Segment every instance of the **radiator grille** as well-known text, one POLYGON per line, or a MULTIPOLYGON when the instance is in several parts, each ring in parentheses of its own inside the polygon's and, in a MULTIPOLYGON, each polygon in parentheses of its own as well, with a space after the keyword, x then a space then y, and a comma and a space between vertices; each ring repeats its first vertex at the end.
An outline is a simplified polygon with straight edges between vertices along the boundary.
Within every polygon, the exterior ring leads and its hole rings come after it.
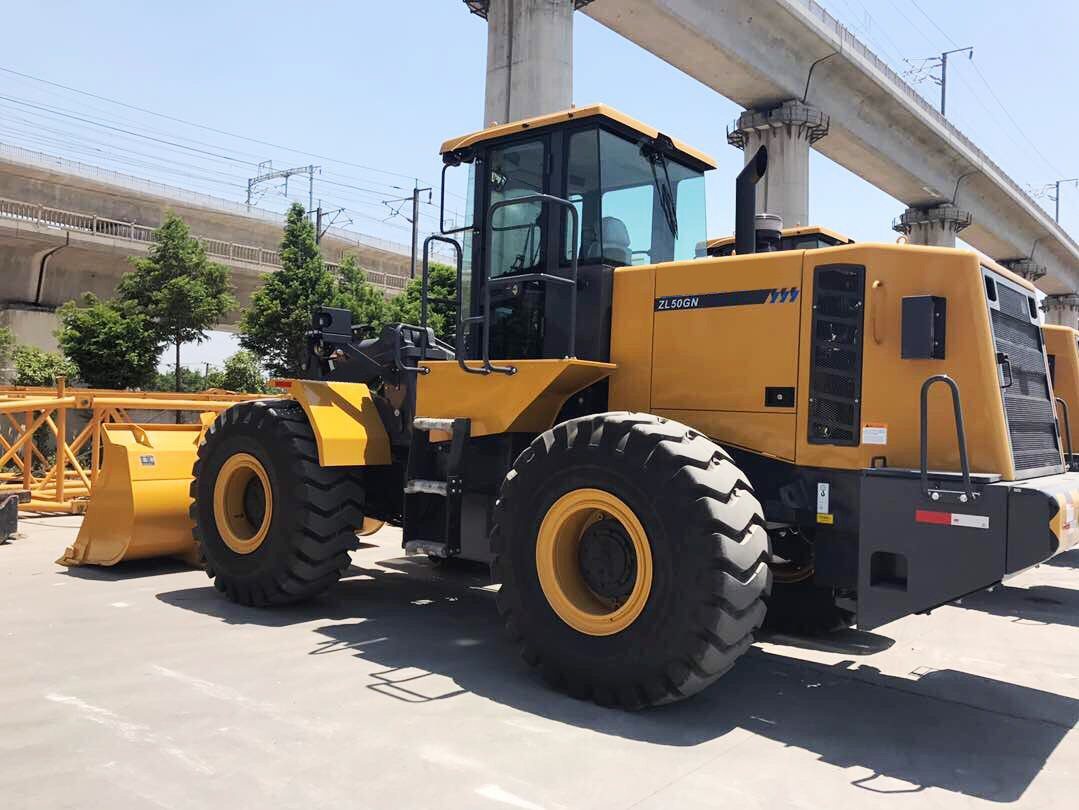
POLYGON ((998 283, 1000 310, 990 310, 997 352, 1007 356, 1011 368, 1012 384, 1002 391, 1015 468, 1020 473, 1035 471, 1062 471, 1057 427, 1040 328, 1030 320, 1027 296, 998 283))
POLYGON ((814 278, 811 369, 810 374, 808 441, 819 444, 859 445, 860 398, 863 336, 864 294, 864 267, 847 265, 816 267, 814 278))

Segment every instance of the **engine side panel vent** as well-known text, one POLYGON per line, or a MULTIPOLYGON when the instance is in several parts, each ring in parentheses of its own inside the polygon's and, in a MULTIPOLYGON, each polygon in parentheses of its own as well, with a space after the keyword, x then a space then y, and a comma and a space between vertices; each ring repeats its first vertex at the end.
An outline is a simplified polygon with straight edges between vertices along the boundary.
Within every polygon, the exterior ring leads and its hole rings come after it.
POLYGON ((809 443, 855 446, 860 444, 859 430, 864 326, 865 266, 843 264, 821 266, 814 269, 808 424, 808 439, 809 443))
POLYGON ((1007 358, 1011 383, 1002 389, 1003 400, 1016 471, 1020 478, 1063 471, 1053 398, 1039 325, 1031 322, 1026 296, 998 284, 1000 295, 1000 309, 991 309, 991 320, 998 357, 1007 358))

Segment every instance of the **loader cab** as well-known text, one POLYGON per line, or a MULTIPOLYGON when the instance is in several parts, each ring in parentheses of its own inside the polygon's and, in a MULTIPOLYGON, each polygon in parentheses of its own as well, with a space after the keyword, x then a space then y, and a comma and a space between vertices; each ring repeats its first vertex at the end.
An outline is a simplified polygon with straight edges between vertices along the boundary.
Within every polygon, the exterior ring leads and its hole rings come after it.
POLYGON ((593 105, 489 129, 446 142, 441 149, 447 167, 467 165, 469 174, 468 200, 473 214, 463 232, 462 302, 460 347, 468 359, 525 359, 574 357, 604 361, 609 359, 611 303, 615 268, 692 259, 706 234, 704 171, 716 167, 712 158, 604 105, 593 105))

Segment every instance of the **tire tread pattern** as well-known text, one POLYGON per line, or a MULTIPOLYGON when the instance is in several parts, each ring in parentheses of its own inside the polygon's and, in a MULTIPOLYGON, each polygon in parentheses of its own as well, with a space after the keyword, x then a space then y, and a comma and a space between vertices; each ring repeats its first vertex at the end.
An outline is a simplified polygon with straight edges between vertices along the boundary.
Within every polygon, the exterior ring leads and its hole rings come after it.
POLYGON ((363 502, 362 469, 354 467, 321 467, 318 462, 317 444, 309 421, 301 405, 292 399, 254 401, 234 406, 221 413, 210 427, 199 449, 190 492, 193 501, 190 509, 196 550, 216 588, 237 603, 252 606, 266 606, 288 604, 313 597, 335 584, 350 565, 349 552, 360 546, 355 530, 363 523, 363 502), (288 553, 276 556, 273 565, 255 577, 237 577, 230 575, 226 565, 215 563, 212 553, 208 554, 203 534, 207 531, 204 521, 212 521, 212 508, 201 514, 196 495, 200 474, 217 440, 237 425, 248 425, 264 435, 266 443, 276 443, 289 457, 300 483, 293 492, 275 493, 275 509, 295 511, 299 529, 290 535, 288 553))
POLYGON ((684 425, 648 414, 619 412, 577 418, 540 434, 519 457, 505 479, 496 506, 491 540, 494 576, 502 585, 497 602, 509 636, 521 645, 523 659, 538 669, 548 682, 574 696, 632 709, 674 701, 698 692, 725 674, 752 643, 754 631, 763 623, 771 582, 768 539, 761 509, 750 484, 725 451, 708 438, 684 425), (564 457, 582 443, 606 450, 651 486, 662 486, 665 498, 679 498, 684 505, 684 529, 674 543, 710 541, 711 569, 698 572, 698 582, 686 584, 685 597, 692 600, 692 627, 681 628, 676 638, 656 638, 667 663, 660 674, 645 672, 629 682, 612 683, 567 672, 557 657, 528 636, 526 610, 510 559, 509 542, 531 543, 531 538, 508 538, 503 529, 513 512, 529 501, 540 484, 529 471, 549 456, 564 457))

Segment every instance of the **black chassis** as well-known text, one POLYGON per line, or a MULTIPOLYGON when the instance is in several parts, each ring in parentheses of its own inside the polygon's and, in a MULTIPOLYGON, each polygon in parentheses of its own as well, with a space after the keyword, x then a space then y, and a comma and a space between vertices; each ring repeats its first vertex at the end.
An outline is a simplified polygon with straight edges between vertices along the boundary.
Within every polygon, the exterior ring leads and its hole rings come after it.
POLYGON ((994 585, 1062 551, 1061 541, 1049 528, 1060 506, 1054 494, 1063 485, 1059 475, 1016 482, 1002 481, 999 475, 971 474, 970 483, 974 498, 966 497, 960 474, 930 472, 925 487, 918 470, 881 467, 858 470, 805 468, 736 448, 730 452, 754 484, 769 524, 794 526, 813 544, 815 584, 833 588, 839 604, 856 612, 859 628, 872 629, 912 613, 922 613, 994 585), (818 484, 828 484, 828 512, 820 515, 817 510, 818 484))

